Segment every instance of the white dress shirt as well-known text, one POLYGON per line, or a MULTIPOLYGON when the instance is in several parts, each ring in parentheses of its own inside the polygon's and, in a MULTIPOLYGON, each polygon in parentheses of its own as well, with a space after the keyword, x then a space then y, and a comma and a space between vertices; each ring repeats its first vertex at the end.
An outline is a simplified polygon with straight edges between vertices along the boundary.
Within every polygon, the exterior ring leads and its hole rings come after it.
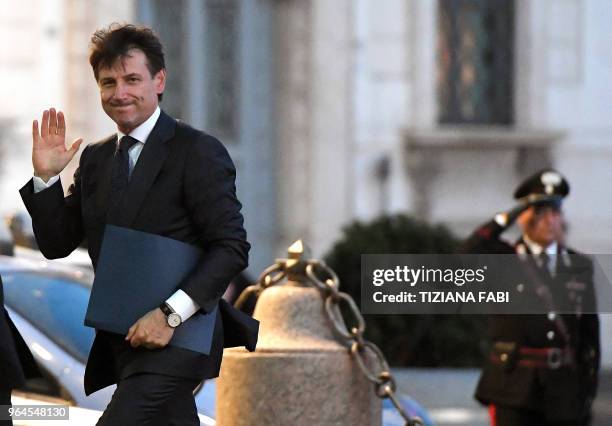
MULTIPOLYGON (((160 115, 160 109, 158 106, 153 114, 144 122, 128 134, 139 142, 135 144, 128 150, 129 162, 129 169, 130 177, 144 146, 160 115)), ((199 305, 188 295, 183 290, 179 289, 165 302, 182 318, 183 322, 199 310, 199 305)), ((53 185, 59 179, 59 175, 50 178, 46 183, 41 177, 33 176, 34 192, 37 193, 53 185)), ((117 135, 117 145, 125 134, 118 130, 117 135)))

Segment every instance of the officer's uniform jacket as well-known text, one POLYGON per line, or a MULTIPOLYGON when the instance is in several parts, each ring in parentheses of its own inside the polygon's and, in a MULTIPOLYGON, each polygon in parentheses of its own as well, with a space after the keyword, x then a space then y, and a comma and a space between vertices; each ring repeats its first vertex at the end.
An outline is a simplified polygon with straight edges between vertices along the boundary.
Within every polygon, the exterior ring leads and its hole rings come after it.
POLYGON ((517 267, 508 276, 508 289, 516 293, 552 289, 551 296, 543 295, 535 300, 541 303, 539 314, 519 315, 495 315, 490 318, 489 333, 493 347, 489 353, 474 396, 483 404, 492 404, 538 411, 550 420, 567 420, 583 418, 589 414, 596 390, 600 356, 599 323, 595 308, 595 299, 592 262, 588 258, 560 245, 558 249, 555 276, 547 275, 537 264, 526 243, 521 239, 514 246, 498 238, 504 228, 493 220, 477 230, 467 241, 462 251, 470 253, 516 254, 517 267), (557 366, 558 359, 552 359, 545 365, 531 365, 522 357, 521 352, 532 351, 542 353, 542 348, 558 348, 573 353, 574 365, 557 366), (560 315, 555 313, 555 307, 562 307, 562 312, 572 312, 560 315))

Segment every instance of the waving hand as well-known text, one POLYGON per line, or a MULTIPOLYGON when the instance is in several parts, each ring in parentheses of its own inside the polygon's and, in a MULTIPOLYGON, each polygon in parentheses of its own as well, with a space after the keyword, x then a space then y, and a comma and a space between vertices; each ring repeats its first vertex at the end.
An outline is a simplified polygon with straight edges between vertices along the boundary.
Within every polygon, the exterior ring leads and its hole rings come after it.
POLYGON ((65 145, 66 122, 63 113, 52 108, 49 110, 44 110, 42 118, 40 132, 37 119, 33 121, 32 131, 33 139, 32 159, 34 170, 34 175, 39 177, 46 181, 60 173, 72 159, 78 150, 82 142, 81 138, 74 141, 68 150, 65 145))

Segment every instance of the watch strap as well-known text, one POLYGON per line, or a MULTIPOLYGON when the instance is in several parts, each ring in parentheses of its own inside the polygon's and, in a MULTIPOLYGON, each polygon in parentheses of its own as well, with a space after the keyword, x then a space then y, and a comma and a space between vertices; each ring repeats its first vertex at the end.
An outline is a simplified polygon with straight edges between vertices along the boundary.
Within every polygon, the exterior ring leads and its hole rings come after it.
POLYGON ((175 312, 172 308, 168 303, 164 301, 159 307, 166 317, 175 312))

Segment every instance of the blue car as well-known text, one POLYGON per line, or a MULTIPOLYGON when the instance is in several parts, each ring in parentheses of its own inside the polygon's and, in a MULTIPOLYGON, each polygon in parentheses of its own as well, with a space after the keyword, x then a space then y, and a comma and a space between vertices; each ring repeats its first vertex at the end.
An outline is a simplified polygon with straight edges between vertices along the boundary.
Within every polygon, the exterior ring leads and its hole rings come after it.
MULTIPOLYGON (((83 382, 86 361, 95 335, 94 330, 83 325, 94 273, 90 269, 67 265, 53 261, 28 259, 0 256, 0 273, 4 282, 5 305, 13 321, 30 348, 45 378, 29 381, 25 390, 66 400, 76 406, 103 411, 110 400, 115 388, 110 386, 87 397, 83 391, 83 382)), ((205 425, 213 425, 215 413, 215 380, 207 381, 196 390, 196 403, 201 423, 205 425)), ((426 411, 415 401, 405 396, 399 396, 408 414, 421 416, 428 426, 433 424, 426 411)), ((403 425, 402 420, 388 400, 383 403, 383 422, 384 426, 403 425)))

